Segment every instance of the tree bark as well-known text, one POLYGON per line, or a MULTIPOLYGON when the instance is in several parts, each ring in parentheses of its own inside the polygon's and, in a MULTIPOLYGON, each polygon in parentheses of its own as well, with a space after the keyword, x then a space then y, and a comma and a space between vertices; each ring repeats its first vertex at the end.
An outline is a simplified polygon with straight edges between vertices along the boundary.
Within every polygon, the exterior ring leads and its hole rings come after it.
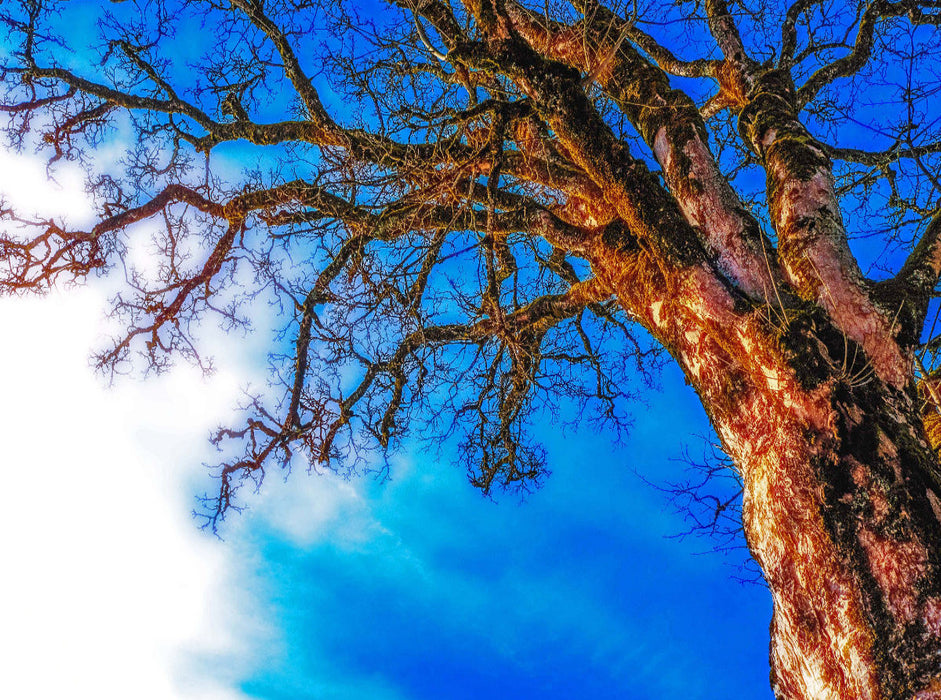
POLYGON ((863 349, 836 328, 821 305, 799 300, 787 307, 758 306, 740 299, 710 270, 696 266, 668 275, 625 233, 619 239, 611 236, 593 252, 593 270, 609 285, 625 309, 652 330, 672 354, 699 395, 725 449, 740 470, 744 486, 744 528, 749 548, 763 571, 774 602, 770 655, 774 693, 781 700, 931 700, 941 697, 941 489, 936 454, 926 440, 914 381, 897 389, 876 375, 863 349))

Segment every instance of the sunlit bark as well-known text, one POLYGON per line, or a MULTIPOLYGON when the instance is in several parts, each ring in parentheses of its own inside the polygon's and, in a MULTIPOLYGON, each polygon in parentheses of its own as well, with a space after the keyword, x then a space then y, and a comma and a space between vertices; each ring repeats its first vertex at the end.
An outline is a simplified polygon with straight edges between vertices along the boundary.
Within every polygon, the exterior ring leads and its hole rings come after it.
POLYGON ((720 285, 710 285, 697 268, 682 277, 663 279, 640 258, 626 259, 623 252, 602 248, 592 262, 602 280, 610 284, 625 307, 642 318, 677 359, 700 396, 727 452, 739 467, 744 485, 744 526, 750 549, 761 567, 774 601, 771 650, 774 689, 778 698, 939 698, 941 645, 941 505, 937 459, 922 432, 913 385, 897 390, 874 377, 861 352, 819 314, 806 308, 781 309, 778 323, 760 310, 741 308, 720 285), (637 275, 644 275, 645 285, 636 286, 637 275))

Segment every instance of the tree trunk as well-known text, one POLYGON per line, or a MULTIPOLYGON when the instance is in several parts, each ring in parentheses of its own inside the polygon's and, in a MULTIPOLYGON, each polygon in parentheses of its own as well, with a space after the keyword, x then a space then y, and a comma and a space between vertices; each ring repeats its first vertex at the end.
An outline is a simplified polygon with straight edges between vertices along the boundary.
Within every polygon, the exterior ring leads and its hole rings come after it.
POLYGON ((941 546, 941 503, 932 476, 934 454, 921 436, 920 420, 912 409, 912 398, 874 382, 854 384, 841 376, 791 398, 767 396, 756 402, 743 402, 738 412, 741 420, 720 425, 724 441, 742 471, 745 490, 743 514, 747 541, 766 578, 774 600, 771 646, 773 685, 778 698, 920 698, 941 698, 941 588, 938 575, 941 546))
POLYGON ((937 456, 925 437, 914 378, 899 389, 881 379, 862 347, 836 329, 825 309, 812 302, 797 300, 762 307, 735 295, 708 268, 692 266, 679 275, 664 273, 625 235, 608 236, 593 258, 594 271, 611 286, 626 310, 656 334, 676 359, 698 393, 728 454, 741 472, 744 485, 744 525, 747 542, 768 583, 774 603, 771 637, 772 686, 779 700, 941 700, 941 495, 937 456))

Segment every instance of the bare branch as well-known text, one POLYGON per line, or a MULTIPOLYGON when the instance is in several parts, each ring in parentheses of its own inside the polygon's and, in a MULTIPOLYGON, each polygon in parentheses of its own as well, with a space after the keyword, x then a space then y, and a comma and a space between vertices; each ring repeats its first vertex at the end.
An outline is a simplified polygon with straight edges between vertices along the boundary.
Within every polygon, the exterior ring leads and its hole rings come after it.
POLYGON ((893 2, 886 0, 875 0, 868 5, 860 18, 856 37, 852 50, 846 55, 816 70, 798 90, 798 100, 801 105, 811 102, 823 88, 839 78, 853 75, 868 62, 871 56, 876 30, 880 22, 889 18, 907 16, 913 24, 941 24, 941 16, 934 14, 926 14, 918 6, 918 0, 900 0, 893 2))

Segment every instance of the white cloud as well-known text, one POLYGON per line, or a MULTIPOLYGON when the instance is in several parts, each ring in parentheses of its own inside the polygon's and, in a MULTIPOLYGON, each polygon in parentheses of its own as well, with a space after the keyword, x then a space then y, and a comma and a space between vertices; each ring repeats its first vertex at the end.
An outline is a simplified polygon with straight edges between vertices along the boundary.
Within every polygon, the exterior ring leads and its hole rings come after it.
POLYGON ((146 383, 126 381, 109 392, 89 371, 86 360, 102 312, 101 299, 85 290, 43 299, 7 299, 0 302, 0 324, 7 339, 0 351, 4 390, 0 410, 4 478, 0 507, 0 527, 4 533, 0 607, 5 639, 13 642, 5 652, 0 695, 25 699, 70 696, 169 698, 236 698, 239 693, 225 686, 233 678, 217 677, 196 660, 247 658, 245 644, 266 635, 254 622, 243 583, 236 584, 237 554, 220 542, 199 533, 189 516, 194 471, 199 470, 199 456, 189 448, 202 445, 209 428, 223 419, 237 392, 237 380, 222 373, 207 381, 191 369, 181 369, 146 383))
POLYGON ((44 217, 67 218, 73 226, 84 226, 90 222, 93 211, 85 191, 85 172, 75 163, 57 163, 50 174, 44 161, 5 151, 0 148, 0 188, 5 200, 16 204, 18 213, 28 217, 38 214, 44 217))
MULTIPOLYGON (((0 696, 22 699, 60 697, 238 699, 237 681, 252 670, 253 647, 266 643, 275 632, 262 623, 252 600, 254 580, 237 543, 223 543, 199 531, 189 515, 198 481, 205 478, 201 464, 209 430, 227 418, 238 398, 246 363, 240 347, 209 332, 212 349, 228 351, 218 364, 231 368, 206 379, 187 366, 144 382, 126 379, 110 390, 89 370, 89 350, 102 345, 105 294, 94 289, 81 289, 40 298, 0 299, 0 390, 0 463, 3 467, 0 516, 4 544, 0 550, 0 625, 6 642, 0 696)), ((44 163, 0 151, 0 192, 25 215, 67 217, 71 226, 87 226, 91 216, 80 170, 67 164, 55 170, 56 183, 49 184, 44 163)))
MULTIPOLYGON (((297 546, 310 546, 327 538, 352 546, 381 532, 362 495, 360 486, 331 475, 310 478, 298 473, 287 486, 272 472, 261 497, 247 496, 251 510, 226 522, 225 543, 199 531, 190 516, 196 492, 209 488, 201 462, 215 458, 206 440, 211 428, 230 421, 244 385, 265 381, 258 359, 268 335, 265 322, 253 336, 230 336, 208 327, 201 332, 201 347, 216 359, 217 373, 208 379, 187 365, 146 381, 123 377, 109 390, 88 366, 89 353, 107 342, 106 283, 37 297, 0 298, 0 463, 3 467, 0 516, 4 544, 0 550, 0 624, 6 641, 0 696, 26 700, 65 696, 112 698, 231 700, 242 698, 237 682, 268 663, 277 663, 279 631, 261 610, 268 582, 252 569, 263 555, 243 532, 253 524, 268 525, 297 546)), ((50 186, 44 163, 0 151, 0 193, 23 214, 67 219, 70 226, 90 227, 93 218, 79 169, 63 163, 50 186)))

